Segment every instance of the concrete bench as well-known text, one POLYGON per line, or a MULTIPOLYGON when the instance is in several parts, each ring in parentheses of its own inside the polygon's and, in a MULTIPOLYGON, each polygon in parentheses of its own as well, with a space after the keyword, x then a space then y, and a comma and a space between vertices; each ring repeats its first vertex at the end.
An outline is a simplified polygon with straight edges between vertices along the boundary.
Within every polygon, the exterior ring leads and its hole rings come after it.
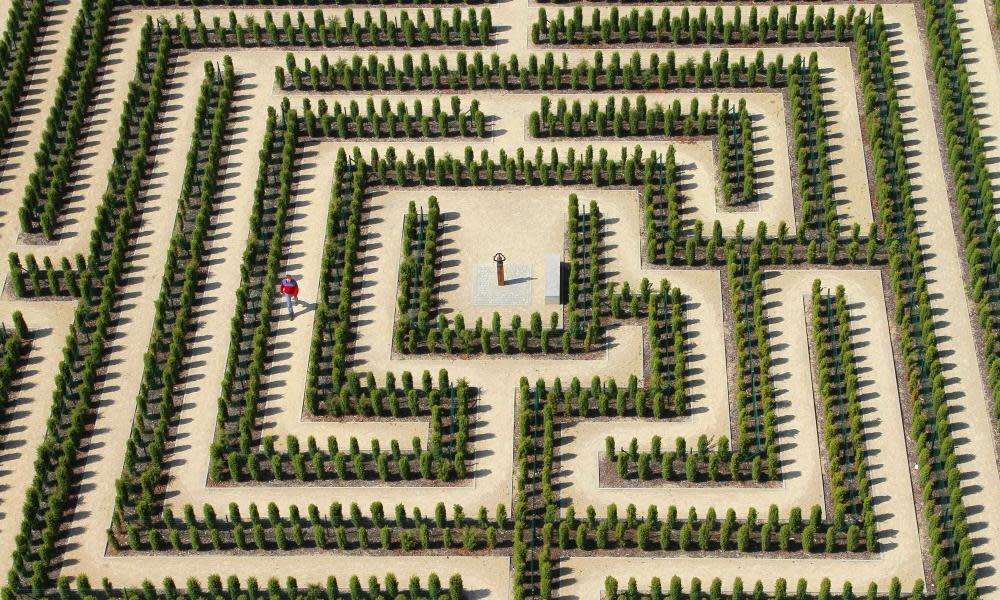
POLYGON ((545 299, 545 304, 561 304, 562 275, 561 274, 562 266, 561 255, 550 254, 545 256, 545 277, 544 281, 545 299))

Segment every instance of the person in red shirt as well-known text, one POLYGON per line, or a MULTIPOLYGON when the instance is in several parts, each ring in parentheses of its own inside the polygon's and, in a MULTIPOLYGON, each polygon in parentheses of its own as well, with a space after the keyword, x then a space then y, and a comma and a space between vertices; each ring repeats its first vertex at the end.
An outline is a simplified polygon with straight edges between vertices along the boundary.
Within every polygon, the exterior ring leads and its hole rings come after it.
POLYGON ((286 273, 279 284, 279 292, 284 296, 290 318, 294 320, 293 304, 293 300, 297 301, 297 297, 299 289, 296 280, 286 273))

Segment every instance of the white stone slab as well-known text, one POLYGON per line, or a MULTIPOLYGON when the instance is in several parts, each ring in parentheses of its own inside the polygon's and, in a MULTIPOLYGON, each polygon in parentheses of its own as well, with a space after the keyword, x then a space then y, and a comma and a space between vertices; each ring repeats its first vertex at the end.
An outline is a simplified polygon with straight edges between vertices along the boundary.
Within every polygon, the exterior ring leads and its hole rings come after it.
POLYGON ((545 299, 545 304, 559 304, 561 297, 561 256, 556 254, 550 254, 545 256, 545 279, 544 283, 545 299))
POLYGON ((502 287, 497 285, 495 264, 489 264, 480 264, 475 266, 472 290, 472 304, 478 306, 501 306, 526 305, 530 303, 531 291, 531 267, 527 264, 518 264, 504 263, 506 284, 502 287))

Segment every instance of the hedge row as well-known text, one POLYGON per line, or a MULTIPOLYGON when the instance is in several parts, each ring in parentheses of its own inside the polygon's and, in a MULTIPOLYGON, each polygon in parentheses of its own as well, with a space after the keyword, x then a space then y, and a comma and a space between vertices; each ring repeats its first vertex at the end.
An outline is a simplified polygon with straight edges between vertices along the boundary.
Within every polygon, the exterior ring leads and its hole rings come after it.
POLYGON ((532 402, 532 391, 526 377, 521 377, 516 406, 515 437, 515 486, 513 502, 512 599, 538 598, 542 600, 552 600, 553 569, 551 535, 540 535, 542 526, 551 528, 557 517, 552 477, 554 437, 553 410, 551 403, 546 401, 540 407, 537 397, 532 402), (543 437, 543 451, 539 457, 535 437, 543 437), (544 512, 545 522, 540 522, 544 512))
POLYGON ((685 438, 677 437, 674 451, 663 451, 659 435, 651 439, 649 452, 639 452, 637 437, 632 439, 627 449, 618 447, 615 439, 611 436, 606 436, 603 460, 614 462, 619 480, 637 479, 642 481, 659 480, 693 483, 727 481, 748 481, 761 482, 766 478, 760 459, 748 463, 740 454, 731 451, 728 436, 721 435, 711 449, 707 436, 703 435, 699 437, 696 451, 688 451, 685 438))
POLYGON ((852 518, 854 522, 860 522, 873 536, 876 528, 867 462, 858 386, 858 378, 855 366, 850 318, 843 286, 838 286, 834 297, 822 296, 821 283, 817 278, 812 286, 812 336, 817 366, 817 381, 823 406, 823 433, 830 473, 831 493, 835 519, 852 518))
MULTIPOLYGON (((628 97, 608 97, 602 110, 595 99, 591 101, 587 111, 583 112, 580 100, 574 100, 570 106, 564 98, 558 99, 554 112, 548 96, 542 96, 539 110, 529 113, 529 132, 532 137, 601 137, 612 136, 616 138, 635 136, 678 136, 707 135, 718 131, 719 103, 718 95, 712 96, 711 111, 699 110, 698 98, 692 99, 688 114, 683 113, 678 99, 666 108, 659 104, 647 107, 645 96, 640 95, 634 99, 634 108, 628 97)), ((729 103, 723 101, 724 112, 729 103)))
POLYGON ((438 247, 440 210, 436 196, 431 196, 428 200, 427 216, 423 217, 423 210, 418 217, 415 203, 411 201, 404 219, 402 245, 403 256, 399 268, 399 277, 397 303, 398 318, 405 320, 415 319, 417 329, 423 331, 428 329, 437 307, 437 285, 436 268, 439 256, 438 247))
MULTIPOLYGON (((110 0, 91 0, 84 0, 70 34, 63 70, 56 85, 55 97, 38 150, 35 155, 35 169, 24 192, 19 218, 22 231, 35 233, 40 230, 48 240, 54 239, 59 213, 64 204, 67 186, 71 177, 81 132, 91 100, 114 2, 110 0)), ((139 48, 144 52, 150 48, 139 48)))
MULTIPOLYGON (((41 268, 33 254, 26 255, 23 266, 17 252, 11 252, 8 257, 10 278, 15 295, 22 298, 57 297, 61 296, 80 297, 82 285, 90 286, 90 280, 83 274, 87 272, 86 262, 82 254, 77 254, 75 258, 75 267, 71 265, 69 257, 62 257, 59 268, 55 267, 50 257, 45 256, 41 268)), ((92 290, 85 290, 89 294, 92 290)))
POLYGON ((599 519, 593 507, 588 506, 585 516, 577 517, 573 506, 567 508, 565 517, 544 533, 553 536, 552 543, 561 549, 580 552, 614 550, 677 552, 718 552, 733 551, 746 553, 757 552, 854 553, 870 550, 875 544, 874 531, 866 542, 859 527, 852 525, 844 530, 843 524, 823 522, 821 506, 812 506, 808 520, 803 519, 802 510, 797 507, 790 509, 787 521, 780 521, 778 506, 771 504, 765 522, 758 522, 757 509, 750 507, 744 519, 738 519, 734 509, 729 508, 721 519, 713 507, 701 518, 694 507, 689 507, 686 519, 678 517, 677 507, 670 505, 662 519, 656 505, 649 505, 645 517, 638 514, 635 506, 629 503, 624 516, 620 516, 617 505, 613 503, 607 506, 605 518, 599 519))
POLYGON ((36 43, 45 21, 47 3, 42 0, 13 0, 8 11, 6 26, 0 44, 0 101, 0 140, 7 141, 12 120, 20 105, 36 43))
MULTIPOLYGON (((634 578, 629 578, 625 589, 619 589, 619 581, 610 576, 605 579, 604 597, 608 600, 854 600, 864 594, 866 599, 900 600, 903 596, 901 584, 897 577, 892 578, 887 589, 883 595, 875 582, 870 583, 865 591, 855 589, 851 582, 845 580, 840 593, 834 592, 830 580, 823 577, 817 592, 810 592, 807 580, 800 578, 794 588, 783 578, 775 579, 771 591, 765 591, 763 582, 759 580, 752 586, 744 584, 743 579, 738 576, 733 579, 729 591, 723 591, 720 578, 713 578, 706 590, 702 581, 695 576, 686 587, 679 576, 673 576, 666 588, 658 577, 652 577, 648 592, 640 592, 634 578)), ((911 600, 921 600, 925 598, 923 580, 914 581, 910 594, 904 596, 911 600)))
MULTIPOLYGON (((286 0, 120 0, 120 5, 127 6, 166 7, 202 7, 241 6, 245 7, 272 6, 284 4, 286 0)), ((403 5, 437 5, 454 4, 463 5, 467 4, 490 3, 485 0, 308 0, 305 4, 328 6, 347 6, 380 5, 390 6, 403 5)))
MULTIPOLYGON (((240 6, 245 7, 272 6, 286 4, 286 0, 120 0, 120 4, 124 6, 169 7, 209 7, 216 8, 224 6, 240 6)), ((326 6, 354 6, 377 5, 391 6, 404 5, 438 5, 455 4, 459 5, 489 3, 485 0, 308 0, 303 4, 326 6)))
POLYGON ((728 103, 724 102, 722 117, 718 117, 718 165, 723 202, 728 205, 753 202, 755 196, 754 191, 755 177, 753 139, 753 127, 746 106, 745 100, 741 98, 735 111, 728 111, 728 103), (734 195, 734 185, 736 190, 734 195))
POLYGON ((151 20, 142 27, 140 47, 146 50, 137 63, 137 75, 123 109, 121 129, 133 135, 121 137, 114 151, 115 158, 108 176, 108 188, 99 207, 94 230, 91 237, 87 271, 89 281, 101 281, 91 294, 82 296, 63 352, 44 439, 39 446, 33 481, 27 491, 22 513, 21 530, 16 540, 11 569, 1 596, 6 600, 28 593, 38 598, 51 585, 50 570, 57 557, 58 532, 73 500, 73 474, 78 464, 80 445, 87 434, 86 425, 96 407, 95 388, 105 355, 115 296, 126 266, 126 253, 138 222, 138 201, 141 183, 147 168, 153 130, 160 111, 170 49, 170 39, 153 33, 151 20), (148 54, 154 43, 158 45, 154 62, 148 54))
MULTIPOLYGON (((380 387, 372 373, 367 373, 363 382, 358 371, 347 371, 345 379, 335 391, 331 391, 330 381, 324 381, 321 388, 319 380, 310 387, 315 393, 308 396, 307 407, 311 415, 332 418, 349 417, 353 420, 369 418, 374 419, 420 418, 425 419, 430 417, 432 407, 441 407, 443 400, 441 388, 436 388, 430 372, 425 370, 418 386, 409 370, 402 372, 398 388, 395 373, 386 372, 384 385, 380 387), (320 395, 325 395, 320 402, 320 395)), ((447 372, 440 372, 438 380, 447 382, 447 372)), ((311 357, 320 362, 323 356, 311 357)))
POLYGON ((465 14, 456 6, 450 18, 445 18, 440 8, 433 8, 429 18, 423 9, 418 9, 413 18, 405 9, 398 14, 399 23, 381 8, 376 15, 366 9, 358 20, 352 8, 344 10, 342 23, 339 16, 326 18, 320 9, 314 10, 312 25, 307 21, 305 13, 297 11, 294 21, 292 13, 282 12, 280 26, 276 23, 271 11, 265 11, 263 26, 252 15, 247 15, 245 23, 239 22, 234 11, 229 12, 228 22, 224 25, 220 17, 214 17, 210 28, 201 18, 200 11, 194 8, 194 26, 188 26, 181 15, 176 15, 175 30, 180 45, 186 49, 195 49, 209 47, 284 47, 297 46, 331 48, 336 47, 381 47, 484 46, 490 44, 493 27, 489 7, 478 10, 469 8, 465 14))
POLYGON ((3 414, 3 420, 7 419, 7 412, 10 407, 12 387, 20 376, 19 370, 23 365, 23 360, 29 352, 31 343, 31 334, 20 311, 14 311, 12 315, 13 327, 9 332, 4 326, 0 332, 0 343, 2 347, 0 354, 0 410, 3 414))
POLYGON ((809 58, 807 67, 801 60, 795 60, 790 67, 788 88, 793 124, 794 149, 798 168, 798 190, 802 203, 802 220, 799 227, 799 232, 814 228, 819 237, 814 240, 817 244, 825 241, 828 262, 832 263, 831 256, 835 257, 838 250, 837 239, 841 233, 834 193, 833 177, 827 149, 826 118, 817 56, 814 51, 809 58))
POLYGON ((602 304, 601 289, 602 224, 602 217, 597 202, 591 199, 588 212, 581 214, 577 194, 569 195, 567 232, 568 264, 569 268, 566 312, 569 316, 569 333, 578 339, 579 331, 583 331, 585 349, 601 341, 602 331, 600 320, 602 304))
POLYGON ((398 102, 394 111, 391 107, 388 99, 382 99, 380 109, 376 111, 373 98, 368 99, 365 113, 360 112, 357 101, 352 100, 348 106, 342 106, 336 101, 331 112, 325 100, 319 99, 316 113, 312 109, 311 100, 303 98, 303 122, 307 136, 313 137, 322 136, 344 139, 373 138, 426 138, 486 136, 486 115, 480 110, 478 100, 472 100, 467 111, 462 109, 460 97, 451 96, 451 113, 442 110, 439 97, 433 99, 430 115, 423 114, 423 105, 419 99, 414 101, 412 113, 404 101, 398 102))
POLYGON ((394 553, 440 552, 461 548, 469 552, 489 551, 510 546, 511 538, 504 505, 500 503, 492 521, 485 507, 480 508, 476 519, 465 517, 461 506, 455 505, 449 517, 444 504, 439 502, 432 515, 424 516, 417 507, 409 517, 403 504, 395 506, 395 518, 388 516, 381 502, 373 501, 366 516, 357 504, 352 502, 346 515, 340 502, 332 502, 324 515, 316 505, 309 504, 304 517, 296 505, 291 505, 284 516, 274 502, 268 504, 264 516, 256 503, 251 503, 245 516, 236 503, 230 503, 225 517, 220 518, 211 504, 204 504, 199 515, 191 504, 183 505, 179 519, 171 505, 164 505, 159 515, 142 514, 126 522, 116 521, 107 534, 109 546, 117 553, 142 551, 149 552, 173 551, 194 552, 205 550, 267 552, 298 550, 328 550, 344 552, 375 550, 394 553))
POLYGON ((194 116, 195 127, 187 157, 173 233, 169 245, 148 348, 144 356, 144 367, 136 404, 136 417, 133 422, 132 434, 127 441, 122 475, 117 482, 114 521, 119 527, 138 513, 144 525, 149 522, 149 514, 156 502, 155 489, 161 482, 165 469, 164 461, 171 438, 170 424, 179 407, 175 389, 179 382, 187 349, 200 276, 205 267, 203 260, 206 241, 211 232, 210 220, 216 206, 219 179, 236 81, 230 56, 225 56, 221 73, 210 63, 205 63, 205 72, 194 116))
POLYGON ((837 15, 831 6, 824 17, 816 15, 814 6, 808 6, 803 21, 797 18, 797 6, 791 5, 786 16, 779 16, 778 7, 772 5, 766 18, 758 18, 757 6, 750 7, 749 20, 743 23, 741 7, 736 7, 730 20, 724 19, 722 6, 715 6, 714 18, 709 19, 707 9, 702 7, 695 17, 686 7, 673 17, 669 8, 662 8, 659 17, 655 17, 651 7, 640 11, 634 8, 625 14, 619 14, 619 7, 611 7, 608 16, 602 16, 600 8, 591 9, 589 25, 585 22, 582 6, 576 6, 569 17, 563 9, 559 9, 554 19, 549 19, 545 8, 539 8, 537 17, 531 28, 532 43, 587 45, 629 44, 636 43, 711 44, 739 45, 770 43, 844 41, 849 33, 855 7, 849 7, 845 14, 837 15))
MULTIPOLYGON (((139 589, 115 588, 106 577, 99 588, 94 589, 85 573, 74 577, 73 587, 83 600, 130 600, 141 597, 147 600, 201 600, 208 598, 219 600, 241 600, 266 597, 270 600, 461 600, 464 596, 461 575, 452 575, 446 588, 442 586, 439 576, 435 573, 428 575, 426 588, 417 576, 410 577, 408 589, 402 590, 396 576, 389 572, 381 581, 376 576, 369 577, 365 588, 357 576, 350 576, 346 590, 340 588, 336 577, 328 576, 324 583, 312 583, 302 586, 295 577, 286 577, 283 583, 275 576, 262 583, 256 577, 248 577, 243 583, 237 576, 229 576, 224 580, 218 575, 209 575, 204 582, 194 577, 187 577, 182 590, 171 577, 166 577, 158 589, 147 578, 139 589)), ((67 576, 59 576, 57 588, 60 597, 71 597, 71 587, 67 576)))
MULTIPOLYGON (((362 202, 364 195, 365 167, 362 161, 354 169, 349 162, 345 151, 341 147, 334 164, 330 208, 328 212, 318 299, 310 348, 305 397, 306 408, 313 414, 319 414, 321 405, 341 404, 340 398, 346 394, 351 397, 368 396, 381 393, 372 376, 368 376, 368 384, 364 391, 357 385, 358 375, 348 371, 347 349, 351 339, 351 313, 360 243, 360 226, 363 219, 362 202), (345 391, 345 378, 348 384, 345 391)), ((385 390, 390 395, 395 388, 395 377, 387 373, 385 390)), ((404 387, 408 376, 403 373, 404 387)), ((429 382, 429 373, 424 379, 429 382)), ((431 390, 428 384, 426 394, 431 390)))
POLYGON ((683 385, 676 388, 667 387, 661 392, 641 388, 637 377, 633 373, 621 387, 613 377, 603 380, 598 375, 591 378, 589 386, 583 386, 577 377, 572 378, 567 388, 563 386, 561 379, 557 377, 549 388, 543 381, 538 381, 532 391, 553 405, 556 416, 566 419, 596 419, 620 417, 654 418, 659 419, 682 415, 687 405, 672 404, 669 390, 679 389, 683 399, 683 385))
POLYGON ((761 264, 765 229, 759 226, 757 235, 750 244, 749 253, 744 248, 741 236, 737 245, 728 240, 726 254, 728 279, 730 291, 730 308, 734 317, 734 332, 736 355, 736 377, 735 384, 738 418, 734 448, 737 454, 746 457, 753 455, 752 461, 763 460, 767 480, 778 479, 778 445, 775 433, 774 386, 770 377, 771 356, 764 310, 763 270, 761 264))
POLYGON ((508 326, 504 328, 499 312, 494 312, 490 323, 484 323, 483 318, 479 316, 472 326, 468 326, 463 315, 459 313, 450 320, 442 314, 434 321, 429 321, 426 330, 421 330, 416 321, 407 319, 397 320, 394 336, 394 346, 397 352, 403 352, 408 354, 435 353, 473 355, 480 354, 487 355, 561 352, 565 354, 583 351, 584 345, 572 335, 570 329, 560 327, 558 314, 552 313, 548 327, 541 327, 541 314, 532 313, 530 326, 525 326, 520 315, 512 315, 508 326))
POLYGON ((339 61, 324 71, 317 67, 319 82, 314 86, 312 74, 293 63, 276 69, 276 79, 284 90, 298 89, 314 91, 391 90, 499 89, 515 91, 561 90, 657 90, 714 87, 733 87, 742 88, 785 86, 785 71, 781 54, 773 62, 765 63, 762 51, 749 63, 744 56, 732 63, 724 48, 713 62, 708 51, 700 62, 691 57, 678 64, 674 50, 649 56, 645 65, 639 53, 633 53, 625 64, 618 52, 612 52, 607 65, 602 51, 595 51, 592 60, 581 59, 574 65, 556 65, 554 54, 548 51, 541 57, 529 55, 526 67, 515 54, 503 63, 495 52, 486 60, 481 52, 457 53, 451 66, 446 56, 439 56, 437 65, 432 66, 429 55, 421 53, 418 65, 409 52, 401 57, 402 66, 397 66, 395 57, 380 58, 372 53, 364 60, 360 55, 353 56, 351 61, 339 61))

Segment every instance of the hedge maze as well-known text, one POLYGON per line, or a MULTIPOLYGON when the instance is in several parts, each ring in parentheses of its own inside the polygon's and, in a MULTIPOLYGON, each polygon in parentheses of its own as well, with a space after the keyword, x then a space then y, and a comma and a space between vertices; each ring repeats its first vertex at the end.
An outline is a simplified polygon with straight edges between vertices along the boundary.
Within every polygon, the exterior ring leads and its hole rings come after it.
POLYGON ((7 278, 0 306, 0 397, 4 446, 0 482, 0 554, 9 557, 0 598, 168 600, 426 600, 600 598, 608 600, 972 599, 997 596, 1000 377, 996 328, 1000 251, 995 212, 996 126, 985 101, 997 62, 994 14, 945 0, 886 5, 698 2, 416 1, 9 0, 0 19, 0 171, 9 206, 0 215, 7 278), (288 274, 300 287, 289 308, 277 285, 288 274), (493 257, 506 255, 502 286, 493 257))

